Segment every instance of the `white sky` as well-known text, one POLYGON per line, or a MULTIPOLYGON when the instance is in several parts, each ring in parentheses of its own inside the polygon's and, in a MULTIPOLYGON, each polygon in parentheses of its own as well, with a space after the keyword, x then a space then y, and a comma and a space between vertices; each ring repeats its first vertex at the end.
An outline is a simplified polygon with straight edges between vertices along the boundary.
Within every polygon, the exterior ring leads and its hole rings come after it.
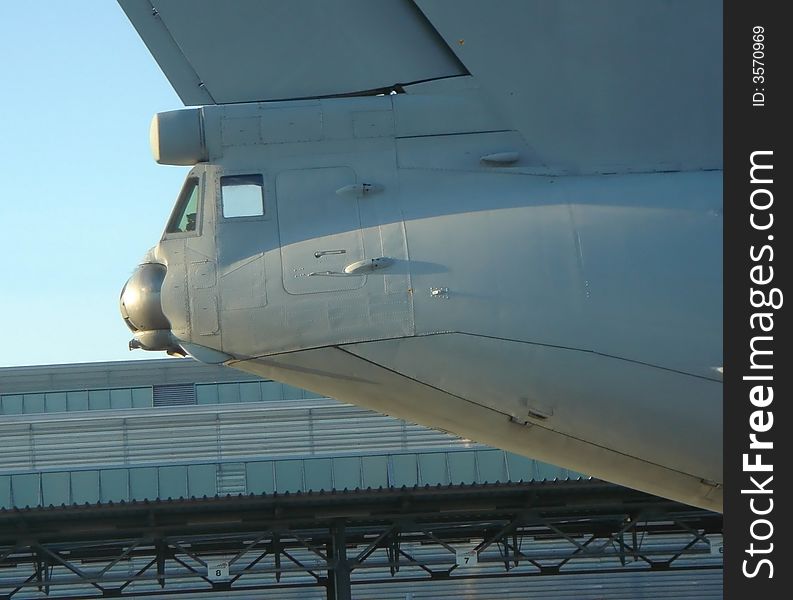
POLYGON ((0 54, 3 58, 0 85, 0 344, 0 366, 157 358, 162 354, 127 350, 130 334, 118 314, 118 292, 145 251, 157 242, 187 169, 161 166, 153 162, 148 145, 148 126, 153 113, 183 106, 117 3, 112 0, 85 0, 79 3, 50 0, 0 1, 0 54))

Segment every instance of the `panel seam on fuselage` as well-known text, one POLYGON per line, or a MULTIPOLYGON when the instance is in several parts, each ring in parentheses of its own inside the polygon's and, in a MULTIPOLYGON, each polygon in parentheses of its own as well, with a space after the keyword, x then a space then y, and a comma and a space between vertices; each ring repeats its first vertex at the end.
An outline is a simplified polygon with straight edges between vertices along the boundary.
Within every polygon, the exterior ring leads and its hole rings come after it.
POLYGON ((494 133, 509 133, 515 131, 508 129, 497 129, 493 130, 485 130, 469 131, 445 133, 425 134, 394 136, 394 140, 423 138, 444 137, 485 134, 494 133))
POLYGON ((362 343, 372 343, 392 340, 455 334, 496 340, 570 351, 587 353, 661 370, 681 375, 721 384, 723 380, 642 361, 610 354, 594 350, 541 342, 531 341, 460 331, 449 330, 427 333, 416 334, 408 336, 391 336, 382 338, 353 340, 278 352, 263 354, 235 359, 234 362, 266 357, 292 354, 308 350, 315 350, 333 347, 341 349, 345 346, 362 343))
MULTIPOLYGON (((539 342, 535 342, 494 336, 464 332, 454 332, 458 334, 489 339, 518 343, 521 343, 551 348, 587 353, 657 369, 661 370, 717 383, 722 383, 722 380, 663 366, 634 359, 613 355, 595 350, 572 347, 539 342)), ((429 334, 432 335, 440 335, 438 334, 429 334)))
MULTIPOLYGON (((430 388, 481 408, 486 409, 503 416, 509 420, 513 420, 513 416, 493 408, 463 397, 405 374, 399 371, 364 357, 344 348, 337 346, 331 346, 349 355, 418 384, 430 388)), ((700 476, 675 469, 629 454, 580 438, 543 426, 537 423, 529 423, 530 427, 536 427, 544 430, 552 434, 558 435, 605 451, 657 467, 661 469, 698 480, 704 484, 705 480, 700 476)))

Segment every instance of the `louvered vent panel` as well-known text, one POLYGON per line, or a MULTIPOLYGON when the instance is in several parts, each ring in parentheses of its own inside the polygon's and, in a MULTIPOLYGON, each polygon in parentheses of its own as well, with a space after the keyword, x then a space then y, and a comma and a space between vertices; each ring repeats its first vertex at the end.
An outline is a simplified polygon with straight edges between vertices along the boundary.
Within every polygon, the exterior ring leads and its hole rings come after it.
POLYGON ((219 496, 228 495, 237 495, 246 493, 246 484, 245 463, 222 463, 218 465, 217 476, 217 493, 219 496))
POLYGON ((180 384, 178 385, 157 385, 153 387, 153 404, 155 407, 188 405, 196 405, 196 392, 194 384, 180 384))

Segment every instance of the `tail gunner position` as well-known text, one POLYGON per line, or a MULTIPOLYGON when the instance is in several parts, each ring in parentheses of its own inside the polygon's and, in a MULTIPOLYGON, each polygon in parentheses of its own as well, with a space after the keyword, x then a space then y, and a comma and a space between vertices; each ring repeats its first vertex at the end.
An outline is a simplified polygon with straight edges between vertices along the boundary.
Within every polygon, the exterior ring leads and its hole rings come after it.
POLYGON ((196 107, 157 114, 150 129, 154 157, 161 164, 192 165, 160 242, 149 251, 121 292, 121 313, 134 335, 129 346, 220 363, 625 485, 717 511, 722 510, 722 345, 721 2, 608 1, 610 9, 583 1, 560 3, 506 0, 495 13, 485 3, 395 0, 389 3, 284 1, 192 4, 119 0, 185 104, 196 107), (698 39, 696 58, 680 39, 698 39))

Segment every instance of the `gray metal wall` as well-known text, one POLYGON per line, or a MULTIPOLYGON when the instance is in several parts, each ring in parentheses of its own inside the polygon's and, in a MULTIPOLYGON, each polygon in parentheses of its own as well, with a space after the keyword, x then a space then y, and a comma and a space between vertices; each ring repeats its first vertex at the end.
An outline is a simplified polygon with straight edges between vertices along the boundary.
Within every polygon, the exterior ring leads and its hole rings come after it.
POLYGON ((150 386, 62 390, 54 391, 32 391, 24 393, 4 393, 0 386, 0 415, 8 415, 73 412, 101 410, 117 410, 175 405, 214 404, 239 403, 312 398, 320 398, 315 394, 273 381, 245 381, 241 382, 209 383, 201 384, 191 383, 159 384, 150 386))
POLYGON ((199 497, 232 494, 261 494, 389 487, 483 483, 501 481, 527 481, 567 477, 567 473, 529 459, 493 449, 380 454, 317 458, 292 458, 288 459, 111 468, 28 471, 0 475, 0 508, 49 506, 138 500, 199 497))
POLYGON ((0 473, 69 467, 128 466, 235 460, 248 458, 298 456, 331 456, 399 450, 470 447, 471 443, 438 431, 428 429, 328 399, 312 399, 262 404, 174 407, 154 409, 12 416, 0 419, 0 437, 3 441, 0 456, 0 473))
POLYGON ((7 415, 0 423, 0 439, 4 440, 0 457, 0 506, 42 506, 77 503, 244 493, 262 493, 390 486, 552 479, 570 477, 569 471, 541 463, 352 406, 321 398, 272 399, 230 404, 222 398, 241 399, 240 389, 267 388, 256 383, 229 384, 198 385, 200 405, 135 409, 7 415))

